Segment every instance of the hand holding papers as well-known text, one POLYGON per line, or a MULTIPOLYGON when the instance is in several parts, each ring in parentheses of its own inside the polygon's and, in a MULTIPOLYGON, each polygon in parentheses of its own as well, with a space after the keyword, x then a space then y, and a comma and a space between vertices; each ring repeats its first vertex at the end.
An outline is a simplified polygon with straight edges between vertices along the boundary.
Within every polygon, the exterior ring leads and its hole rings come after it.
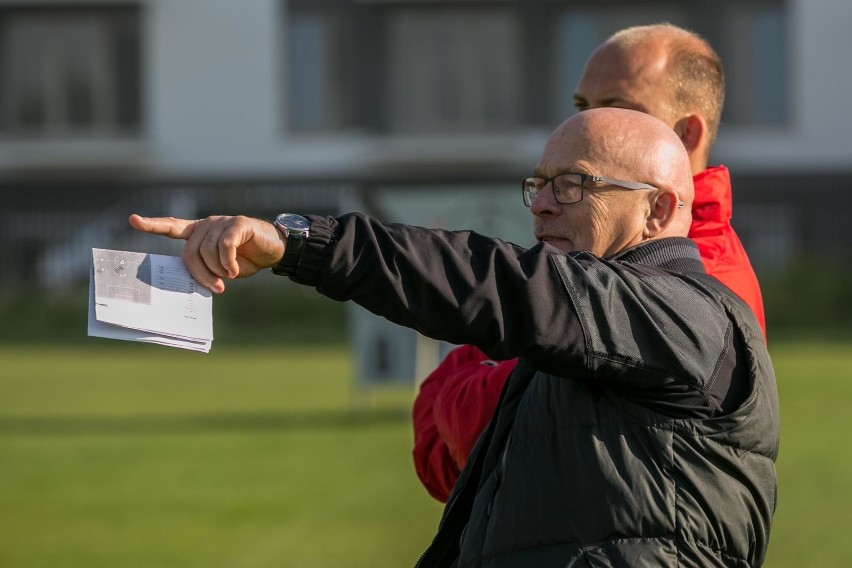
POLYGON ((93 248, 90 278, 88 335, 92 336, 154 343, 205 352, 209 352, 212 342, 212 292, 202 286, 190 275, 179 257, 93 248))

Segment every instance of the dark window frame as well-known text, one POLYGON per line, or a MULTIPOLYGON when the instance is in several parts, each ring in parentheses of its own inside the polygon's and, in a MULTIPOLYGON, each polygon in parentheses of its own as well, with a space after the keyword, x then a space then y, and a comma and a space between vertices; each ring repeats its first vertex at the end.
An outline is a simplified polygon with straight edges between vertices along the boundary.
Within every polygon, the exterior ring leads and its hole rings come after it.
POLYGON ((143 129, 144 119, 143 75, 144 65, 144 23, 142 7, 136 3, 84 4, 78 6, 13 4, 0 7, 0 78, 7 86, 0 85, 0 138, 9 139, 102 138, 120 136, 137 137, 143 129), (36 79, 33 92, 40 93, 39 106, 30 122, 21 114, 15 98, 25 96, 14 92, 15 72, 9 36, 15 25, 30 25, 45 41, 39 45, 44 49, 42 56, 36 60, 41 76, 36 79), (85 82, 76 86, 87 90, 88 102, 71 94, 75 86, 73 79, 82 75, 72 73, 75 63, 68 47, 70 34, 86 27, 95 31, 95 36, 86 36, 82 44, 94 58, 76 59, 77 66, 82 60, 85 82))

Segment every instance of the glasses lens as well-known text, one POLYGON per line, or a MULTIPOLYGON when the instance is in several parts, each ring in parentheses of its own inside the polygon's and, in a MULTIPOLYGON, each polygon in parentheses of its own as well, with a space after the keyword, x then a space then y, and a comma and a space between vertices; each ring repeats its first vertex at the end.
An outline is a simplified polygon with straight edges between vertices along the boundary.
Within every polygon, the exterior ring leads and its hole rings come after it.
POLYGON ((582 200, 582 191, 583 179, 580 174, 567 173, 556 177, 554 180, 554 192, 557 202, 565 204, 576 202, 582 200))
POLYGON ((530 177, 522 180, 522 187, 524 202, 527 207, 530 207, 532 203, 546 183, 544 179, 535 177, 530 177))

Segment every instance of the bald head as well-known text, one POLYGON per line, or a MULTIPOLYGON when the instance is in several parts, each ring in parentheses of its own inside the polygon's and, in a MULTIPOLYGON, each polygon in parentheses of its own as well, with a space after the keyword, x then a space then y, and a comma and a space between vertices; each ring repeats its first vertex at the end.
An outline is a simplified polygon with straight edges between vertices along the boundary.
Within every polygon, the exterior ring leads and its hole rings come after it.
POLYGON ((589 172, 598 175, 636 181, 662 189, 674 191, 684 204, 691 204, 693 188, 692 178, 687 154, 677 135, 661 121, 645 113, 617 108, 601 108, 574 115, 565 121, 552 133, 545 150, 545 155, 552 151, 554 160, 561 154, 573 156, 592 167, 589 172))
POLYGON ((724 77, 720 60, 708 43, 695 33, 669 24, 658 24, 629 28, 615 33, 590 56, 575 92, 575 106, 580 110, 603 107, 617 107, 633 109, 650 114, 661 120, 677 132, 690 155, 694 174, 706 167, 719 124, 724 98, 724 77))
POLYGON ((664 123, 647 114, 630 110, 614 108, 600 108, 574 115, 559 126, 550 136, 535 172, 539 176, 549 178, 568 172, 608 178, 601 182, 587 177, 581 202, 561 204, 550 191, 542 191, 531 204, 537 240, 546 241, 564 250, 588 250, 605 258, 644 241, 673 236, 686 236, 691 222, 691 205, 693 198, 692 175, 688 156, 678 136, 664 123), (630 189, 617 185, 618 181, 635 182, 647 186, 641 189, 630 189))

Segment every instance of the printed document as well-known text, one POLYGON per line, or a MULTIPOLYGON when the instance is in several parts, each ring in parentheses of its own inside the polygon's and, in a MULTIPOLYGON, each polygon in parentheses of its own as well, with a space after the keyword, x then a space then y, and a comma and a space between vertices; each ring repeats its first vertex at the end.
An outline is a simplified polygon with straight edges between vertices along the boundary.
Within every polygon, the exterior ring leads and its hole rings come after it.
POLYGON ((92 336, 154 343, 209 353, 212 343, 212 292, 199 284, 188 272, 181 258, 172 256, 93 248, 90 270, 88 335, 92 336))

